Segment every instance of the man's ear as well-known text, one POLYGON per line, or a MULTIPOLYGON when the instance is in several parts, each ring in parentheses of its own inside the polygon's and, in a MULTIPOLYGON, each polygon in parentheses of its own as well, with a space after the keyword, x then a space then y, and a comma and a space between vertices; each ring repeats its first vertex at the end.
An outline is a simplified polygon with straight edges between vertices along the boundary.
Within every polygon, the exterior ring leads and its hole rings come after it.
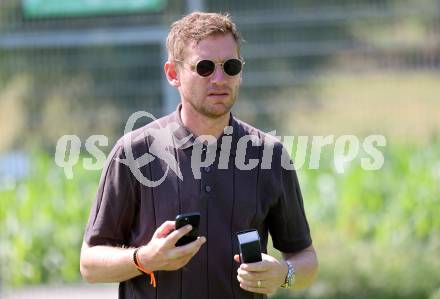
POLYGON ((172 86, 177 88, 178 87, 180 86, 180 81, 178 77, 179 77, 176 69, 176 64, 173 62, 167 61, 164 66, 164 70, 168 81, 172 86))

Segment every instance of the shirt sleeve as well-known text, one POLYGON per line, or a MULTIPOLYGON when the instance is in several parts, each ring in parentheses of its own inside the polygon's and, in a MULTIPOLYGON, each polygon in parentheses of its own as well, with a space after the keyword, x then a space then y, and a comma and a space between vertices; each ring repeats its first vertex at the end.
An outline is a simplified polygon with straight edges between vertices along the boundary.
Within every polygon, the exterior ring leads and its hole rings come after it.
POLYGON ((286 150, 280 145, 275 147, 279 163, 275 164, 278 169, 272 173, 277 177, 273 180, 277 182, 276 193, 277 199, 276 203, 270 210, 268 218, 269 231, 271 235, 274 248, 286 253, 299 251, 304 249, 312 244, 309 227, 304 209, 302 196, 297 176, 295 170, 287 170, 281 166, 281 153, 286 150))
POLYGON ((138 207, 138 194, 136 181, 129 168, 118 160, 125 158, 122 146, 117 144, 108 157, 103 170, 95 200, 91 210, 85 233, 84 239, 89 246, 103 245, 118 246, 126 245, 130 237, 130 233, 136 214, 138 207))

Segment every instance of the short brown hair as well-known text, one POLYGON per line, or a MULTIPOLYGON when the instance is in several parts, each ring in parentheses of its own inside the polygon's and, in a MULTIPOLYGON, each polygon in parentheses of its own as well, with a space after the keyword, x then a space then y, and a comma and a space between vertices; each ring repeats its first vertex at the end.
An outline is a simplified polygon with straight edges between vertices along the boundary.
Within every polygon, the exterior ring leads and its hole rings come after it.
POLYGON ((190 41, 194 41, 199 42, 207 37, 219 34, 232 34, 233 37, 237 44, 238 53, 240 50, 241 37, 230 17, 228 14, 194 12, 173 23, 169 32, 166 43, 168 54, 170 60, 182 60, 185 46, 187 46, 190 41))

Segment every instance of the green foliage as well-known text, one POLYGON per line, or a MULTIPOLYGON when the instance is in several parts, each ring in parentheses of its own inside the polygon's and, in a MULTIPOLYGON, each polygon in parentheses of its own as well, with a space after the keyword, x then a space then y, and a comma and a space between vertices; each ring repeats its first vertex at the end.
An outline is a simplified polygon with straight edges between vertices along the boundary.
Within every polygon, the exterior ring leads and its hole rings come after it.
POLYGON ((83 231, 94 194, 96 190, 99 173, 84 170, 80 165, 74 168, 74 180, 66 180, 62 169, 57 167, 51 157, 45 154, 35 154, 31 172, 25 180, 16 183, 13 189, 0 190, 1 205, 0 214, 0 224, 2 231, 0 238, 1 249, 0 251, 1 277, 5 286, 18 286, 28 284, 55 282, 73 282, 79 280, 79 255, 83 231))
POLYGON ((385 163, 381 169, 374 171, 363 170, 355 160, 343 175, 336 173, 332 166, 333 160, 330 154, 326 155, 321 162, 325 166, 317 170, 300 169, 299 174, 315 245, 320 262, 320 275, 315 285, 305 293, 294 297, 299 298, 428 298, 437 296, 440 283, 440 200, 440 142, 436 139, 429 146, 403 145, 391 144, 384 149, 385 163))

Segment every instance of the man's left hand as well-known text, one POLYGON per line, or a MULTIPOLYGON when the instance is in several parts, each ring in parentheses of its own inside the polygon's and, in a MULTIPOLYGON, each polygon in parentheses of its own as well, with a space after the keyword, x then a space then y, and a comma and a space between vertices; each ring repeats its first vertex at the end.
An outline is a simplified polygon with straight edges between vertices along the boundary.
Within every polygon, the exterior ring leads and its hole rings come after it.
MULTIPOLYGON (((237 271, 238 273, 237 278, 240 283, 240 287, 250 292, 266 294, 274 293, 284 282, 288 269, 287 263, 283 260, 280 261, 273 257, 266 254, 262 254, 262 261, 254 263, 242 263, 237 271)), ((236 262, 240 262, 239 256, 235 254, 234 259, 236 262)))

